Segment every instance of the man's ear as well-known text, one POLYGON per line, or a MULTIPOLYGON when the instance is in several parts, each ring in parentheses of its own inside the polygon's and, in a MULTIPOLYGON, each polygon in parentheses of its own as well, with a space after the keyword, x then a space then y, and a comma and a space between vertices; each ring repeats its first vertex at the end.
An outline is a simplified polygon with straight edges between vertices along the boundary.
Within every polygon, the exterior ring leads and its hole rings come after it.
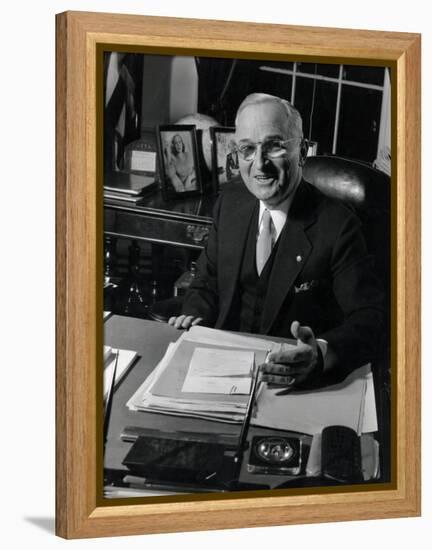
POLYGON ((308 150, 309 148, 309 144, 307 140, 303 139, 300 146, 299 165, 299 166, 303 167, 306 161, 308 150))

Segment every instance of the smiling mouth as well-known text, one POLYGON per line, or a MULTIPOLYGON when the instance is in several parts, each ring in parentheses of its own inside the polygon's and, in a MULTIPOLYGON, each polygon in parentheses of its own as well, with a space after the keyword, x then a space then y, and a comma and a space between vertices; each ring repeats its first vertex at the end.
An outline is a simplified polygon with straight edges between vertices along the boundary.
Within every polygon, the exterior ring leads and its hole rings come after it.
POLYGON ((274 176, 270 175, 255 175, 254 178, 260 185, 268 185, 274 182, 276 179, 274 176))

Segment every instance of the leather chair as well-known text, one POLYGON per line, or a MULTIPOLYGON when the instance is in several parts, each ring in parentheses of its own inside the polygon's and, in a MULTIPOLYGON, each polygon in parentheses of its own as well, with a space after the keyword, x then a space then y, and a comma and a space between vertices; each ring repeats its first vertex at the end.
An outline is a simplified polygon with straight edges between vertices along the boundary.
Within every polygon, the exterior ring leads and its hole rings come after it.
POLYGON ((366 164, 356 161, 334 156, 316 156, 307 158, 303 172, 304 179, 313 185, 326 195, 342 201, 356 212, 362 223, 367 244, 370 251, 375 257, 377 273, 389 295, 390 289, 390 228, 391 194, 390 176, 366 164))

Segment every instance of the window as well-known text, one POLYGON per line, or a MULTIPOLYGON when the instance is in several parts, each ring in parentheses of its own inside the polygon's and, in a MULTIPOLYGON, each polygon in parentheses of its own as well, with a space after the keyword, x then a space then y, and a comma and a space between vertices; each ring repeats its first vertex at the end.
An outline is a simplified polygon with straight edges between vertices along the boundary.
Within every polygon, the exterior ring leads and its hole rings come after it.
POLYGON ((318 143, 318 154, 335 154, 372 163, 378 156, 378 151, 386 145, 390 148, 390 143, 381 143, 384 138, 388 140, 390 132, 380 129, 381 125, 389 125, 390 119, 384 114, 389 111, 390 93, 390 79, 384 74, 389 71, 383 67, 371 67, 306 63, 294 63, 284 65, 271 64, 259 67, 261 71, 274 74, 273 85, 281 89, 281 75, 285 76, 286 95, 299 111, 303 119, 305 137, 318 143))

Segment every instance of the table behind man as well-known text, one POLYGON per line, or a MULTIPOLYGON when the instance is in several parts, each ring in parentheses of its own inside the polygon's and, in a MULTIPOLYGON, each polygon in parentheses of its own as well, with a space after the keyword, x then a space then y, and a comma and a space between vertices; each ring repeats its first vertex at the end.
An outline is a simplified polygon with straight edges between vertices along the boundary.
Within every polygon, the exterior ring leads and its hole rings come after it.
POLYGON ((346 374, 354 368, 375 358, 384 327, 384 317, 382 293, 373 269, 373 257, 369 255, 358 218, 340 202, 326 197, 302 178, 302 169, 307 153, 300 114, 288 101, 265 94, 252 94, 243 101, 237 112, 235 137, 238 146, 241 181, 227 186, 215 206, 214 223, 207 245, 198 262, 198 273, 185 299, 182 316, 170 318, 169 323, 177 328, 186 328, 199 323, 218 328, 297 338, 297 347, 285 346, 271 356, 265 368, 265 380, 278 385, 295 387, 346 374))

